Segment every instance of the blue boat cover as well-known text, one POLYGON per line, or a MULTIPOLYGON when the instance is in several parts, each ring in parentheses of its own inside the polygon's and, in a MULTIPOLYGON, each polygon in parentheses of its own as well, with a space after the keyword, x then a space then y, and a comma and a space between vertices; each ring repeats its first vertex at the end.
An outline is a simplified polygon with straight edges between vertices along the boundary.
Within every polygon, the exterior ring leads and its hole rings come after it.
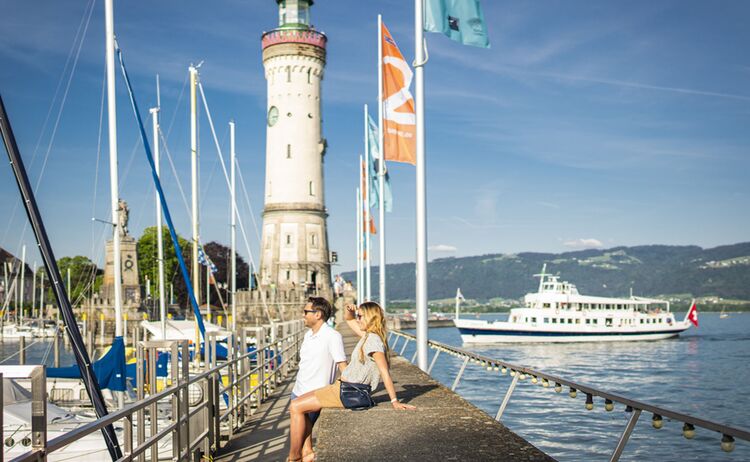
MULTIPOLYGON (((123 338, 120 336, 115 338, 109 351, 101 358, 93 363, 93 367, 94 373, 101 388, 107 388, 114 391, 125 391, 126 387, 125 381, 126 375, 125 350, 123 338)), ((78 365, 71 365, 73 366, 54 368, 47 368, 47 378, 81 378, 81 374, 78 365)))

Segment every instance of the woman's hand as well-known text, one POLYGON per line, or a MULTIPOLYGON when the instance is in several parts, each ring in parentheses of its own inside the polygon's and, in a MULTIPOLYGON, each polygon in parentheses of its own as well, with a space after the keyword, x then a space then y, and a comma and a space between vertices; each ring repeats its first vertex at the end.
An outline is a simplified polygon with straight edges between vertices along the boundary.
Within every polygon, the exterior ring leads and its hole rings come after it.
POLYGON ((352 304, 347 304, 345 307, 345 311, 344 316, 347 321, 356 319, 355 318, 356 312, 356 306, 352 304))
POLYGON ((416 410, 416 406, 403 403, 402 403, 398 401, 393 401, 392 404, 394 409, 399 410, 416 410))

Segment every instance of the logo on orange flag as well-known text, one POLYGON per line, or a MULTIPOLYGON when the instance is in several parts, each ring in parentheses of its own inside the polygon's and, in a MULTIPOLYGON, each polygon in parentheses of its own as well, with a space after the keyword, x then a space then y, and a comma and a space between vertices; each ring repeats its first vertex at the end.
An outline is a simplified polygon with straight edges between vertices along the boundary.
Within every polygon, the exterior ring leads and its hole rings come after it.
POLYGON ((409 89, 413 78, 413 73, 390 34, 386 26, 382 23, 382 45, 383 87, 384 151, 386 160, 416 164, 416 126, 415 105, 413 97, 409 89))

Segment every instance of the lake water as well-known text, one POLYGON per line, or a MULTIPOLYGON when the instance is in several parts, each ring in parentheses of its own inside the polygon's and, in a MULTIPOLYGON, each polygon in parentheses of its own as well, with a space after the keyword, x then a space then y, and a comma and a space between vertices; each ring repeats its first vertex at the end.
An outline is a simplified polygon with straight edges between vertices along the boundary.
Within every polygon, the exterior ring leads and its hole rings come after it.
MULTIPOLYGON (((731 314, 729 318, 720 319, 717 313, 699 313, 700 328, 692 328, 676 339, 634 342, 468 346, 464 347, 485 356, 559 375, 576 382, 694 416, 750 430, 750 314, 731 314)), ((579 392, 577 398, 571 400, 565 388, 560 394, 526 380, 519 382, 501 420, 512 430, 560 461, 608 461, 630 416, 621 405, 606 413, 602 400, 595 400, 595 410, 585 411, 585 394, 579 392)), ((721 434, 697 428, 694 440, 685 440, 682 435, 682 422, 671 422, 664 418, 664 427, 658 431, 651 427, 651 415, 643 412, 621 458, 625 461, 750 461, 750 444, 737 439, 735 452, 725 453, 720 448, 721 434)), ((456 392, 492 416, 496 414, 511 378, 475 365, 468 365, 456 392)), ((431 373, 436 379, 450 388, 463 360, 447 355, 441 355, 431 373)), ((429 331, 429 339, 463 347, 458 331, 454 328, 436 328, 429 331)), ((505 319, 508 315, 484 315, 483 319, 505 319)), ((403 355, 410 359, 415 351, 412 343, 403 355)), ((681 320, 684 314, 676 315, 681 320)))

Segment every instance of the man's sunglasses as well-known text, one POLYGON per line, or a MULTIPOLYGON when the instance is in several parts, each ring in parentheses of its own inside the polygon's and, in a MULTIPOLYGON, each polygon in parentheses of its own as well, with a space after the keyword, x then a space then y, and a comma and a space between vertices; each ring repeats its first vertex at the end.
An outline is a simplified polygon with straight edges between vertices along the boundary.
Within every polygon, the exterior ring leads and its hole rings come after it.
POLYGON ((303 309, 303 312, 305 315, 309 313, 314 313, 319 310, 312 309, 314 310, 309 310, 303 309))

